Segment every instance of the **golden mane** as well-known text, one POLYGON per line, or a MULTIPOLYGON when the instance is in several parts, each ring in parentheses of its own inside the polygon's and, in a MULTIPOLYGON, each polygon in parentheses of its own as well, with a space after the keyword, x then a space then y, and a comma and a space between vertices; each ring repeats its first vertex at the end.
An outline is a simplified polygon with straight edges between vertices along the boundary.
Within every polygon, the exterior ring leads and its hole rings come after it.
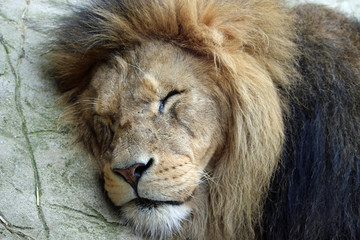
MULTIPOLYGON (((294 68, 296 55, 294 42, 295 38, 292 15, 278 1, 264 0, 223 1, 207 0, 168 0, 156 1, 140 0, 134 1, 130 0, 114 1, 105 0, 86 7, 87 19, 81 14, 73 14, 61 27, 56 37, 57 41, 49 54, 50 70, 53 77, 58 81, 60 89, 64 92, 64 102, 69 103, 76 102, 77 94, 89 83, 88 73, 96 63, 110 56, 112 52, 119 52, 150 40, 158 40, 171 43, 193 52, 195 55, 208 56, 221 79, 219 84, 225 99, 224 112, 229 114, 229 128, 223 154, 218 160, 212 163, 211 176, 214 181, 208 185, 209 199, 197 200, 193 216, 191 237, 198 239, 255 239, 255 229, 260 228, 262 209, 271 179, 278 163, 284 139, 283 108, 285 104, 278 89, 287 89, 290 77, 296 75, 294 68)), ((79 133, 79 138, 85 142, 87 132, 79 133)), ((81 7, 77 13, 83 12, 81 7)))

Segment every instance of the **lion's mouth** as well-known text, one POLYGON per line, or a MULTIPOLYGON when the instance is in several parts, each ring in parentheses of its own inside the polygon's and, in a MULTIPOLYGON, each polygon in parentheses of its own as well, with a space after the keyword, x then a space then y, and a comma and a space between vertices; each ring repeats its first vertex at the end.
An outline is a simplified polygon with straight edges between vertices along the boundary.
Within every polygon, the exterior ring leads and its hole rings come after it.
POLYGON ((160 201, 143 198, 137 198, 131 201, 132 202, 136 204, 136 206, 143 208, 156 208, 162 205, 168 205, 179 206, 183 204, 185 202, 183 201, 160 201))

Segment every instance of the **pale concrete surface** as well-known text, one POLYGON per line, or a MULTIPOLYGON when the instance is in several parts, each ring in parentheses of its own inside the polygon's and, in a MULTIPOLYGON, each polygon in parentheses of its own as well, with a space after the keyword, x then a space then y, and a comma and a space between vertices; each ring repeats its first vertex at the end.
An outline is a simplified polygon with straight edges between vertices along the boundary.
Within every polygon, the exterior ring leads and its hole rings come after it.
MULTIPOLYGON (((71 146, 71 134, 68 130, 59 128, 56 121, 62 110, 56 103, 59 96, 55 91, 52 82, 42 75, 39 69, 40 49, 49 35, 46 31, 41 30, 43 26, 53 23, 53 15, 64 14, 65 10, 61 7, 66 3, 83 2, 79 0, 0 0, 0 239, 136 239, 120 222, 117 209, 112 206, 105 196, 100 184, 96 163, 92 160, 76 146, 71 146)), ((360 4, 359 0, 345 1, 318 0, 359 16, 360 4)))

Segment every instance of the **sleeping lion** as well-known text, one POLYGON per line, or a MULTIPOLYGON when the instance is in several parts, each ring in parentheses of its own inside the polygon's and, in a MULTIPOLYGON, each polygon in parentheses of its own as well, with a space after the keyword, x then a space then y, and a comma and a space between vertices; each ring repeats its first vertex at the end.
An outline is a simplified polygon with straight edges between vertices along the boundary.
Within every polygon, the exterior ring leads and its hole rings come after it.
POLYGON ((122 217, 135 234, 146 239, 360 239, 360 23, 321 5, 304 5, 289 9, 281 1, 269 0, 93 0, 86 5, 74 8, 73 13, 62 19, 55 33, 48 59, 48 69, 63 95, 62 100, 67 105, 64 118, 73 128, 77 138, 101 165, 107 194, 114 204, 119 207, 122 217))

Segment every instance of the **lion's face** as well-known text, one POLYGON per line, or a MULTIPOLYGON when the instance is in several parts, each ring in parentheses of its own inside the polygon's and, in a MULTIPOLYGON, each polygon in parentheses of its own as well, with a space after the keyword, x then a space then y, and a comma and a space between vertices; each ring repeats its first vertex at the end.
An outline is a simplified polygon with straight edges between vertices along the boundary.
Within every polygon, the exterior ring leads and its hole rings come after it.
POLYGON ((192 201, 210 160, 221 147, 224 129, 222 110, 219 105, 220 91, 213 76, 213 69, 208 68, 209 64, 177 47, 168 44, 153 42, 128 51, 121 56, 115 55, 105 64, 96 67, 89 87, 82 94, 79 101, 84 107, 87 120, 94 130, 93 147, 98 150, 96 154, 103 164, 106 191, 114 204, 121 207, 125 218, 135 226, 152 234, 157 231, 163 234, 177 229, 181 221, 188 216, 191 211, 192 201))

